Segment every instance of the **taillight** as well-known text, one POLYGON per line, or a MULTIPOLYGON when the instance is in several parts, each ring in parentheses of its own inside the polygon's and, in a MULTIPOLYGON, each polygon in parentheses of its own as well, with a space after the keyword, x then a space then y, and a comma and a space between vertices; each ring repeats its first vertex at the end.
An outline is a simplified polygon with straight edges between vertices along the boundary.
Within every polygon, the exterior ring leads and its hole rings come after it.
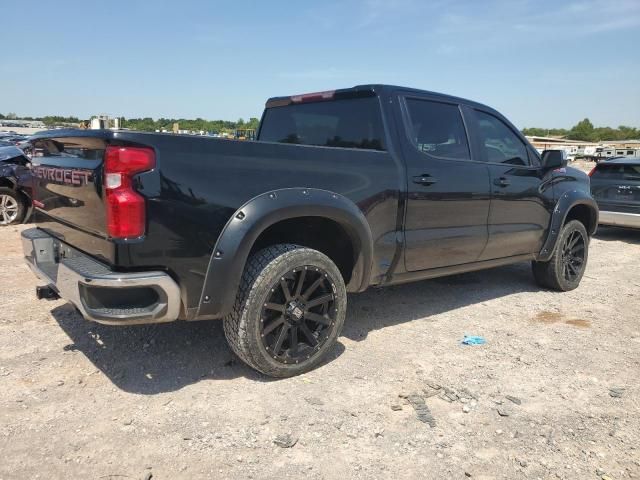
POLYGON ((142 236, 145 232, 146 214, 145 201, 144 197, 135 191, 133 181, 134 175, 155 168, 155 155, 153 150, 149 148, 108 146, 105 153, 104 172, 104 184, 106 200, 107 233, 114 238, 134 238, 142 236))
POLYGON ((593 167, 588 174, 589 177, 591 177, 596 170, 597 169, 597 165, 593 167))

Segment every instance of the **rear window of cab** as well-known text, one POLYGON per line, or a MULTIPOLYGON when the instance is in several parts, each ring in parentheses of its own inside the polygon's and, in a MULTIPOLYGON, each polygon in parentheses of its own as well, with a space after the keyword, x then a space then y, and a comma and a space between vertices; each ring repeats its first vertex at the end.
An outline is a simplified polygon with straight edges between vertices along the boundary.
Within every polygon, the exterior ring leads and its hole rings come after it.
POLYGON ((268 108, 265 112, 262 122, 259 138, 260 141, 305 145, 374 150, 385 150, 383 128, 379 101, 377 97, 370 97, 295 104, 268 108))

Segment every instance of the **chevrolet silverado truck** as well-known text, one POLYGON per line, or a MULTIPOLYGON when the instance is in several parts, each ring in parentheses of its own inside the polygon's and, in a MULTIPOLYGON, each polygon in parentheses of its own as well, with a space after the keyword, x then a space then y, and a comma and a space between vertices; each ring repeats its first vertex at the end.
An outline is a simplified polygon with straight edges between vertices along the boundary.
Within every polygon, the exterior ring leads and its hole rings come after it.
POLYGON ((25 261, 46 284, 36 290, 40 298, 62 297, 73 303, 86 319, 111 325, 222 319, 228 344, 241 360, 263 374, 278 377, 294 376, 318 365, 336 342, 345 321, 347 293, 520 262, 532 262, 533 277, 543 287, 564 291, 576 289, 586 268, 589 242, 599 222, 587 175, 567 166, 561 151, 546 151, 540 156, 519 131, 497 111, 478 103, 437 93, 384 85, 368 85, 325 92, 268 99, 255 141, 243 142, 203 137, 124 131, 55 130, 34 138, 32 166, 37 227, 22 232, 25 261))

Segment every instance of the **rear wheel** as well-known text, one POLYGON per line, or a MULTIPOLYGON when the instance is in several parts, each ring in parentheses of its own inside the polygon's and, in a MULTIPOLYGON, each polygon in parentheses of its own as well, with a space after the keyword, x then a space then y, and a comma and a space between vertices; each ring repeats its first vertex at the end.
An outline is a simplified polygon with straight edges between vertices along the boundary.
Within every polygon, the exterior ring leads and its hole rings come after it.
POLYGON ((0 187, 0 225, 4 226, 21 222, 24 216, 26 209, 25 203, 20 194, 7 187, 0 187))
POLYGON ((334 345, 344 323, 347 302, 344 281, 336 265, 326 256, 318 251, 290 244, 280 244, 261 250, 250 258, 245 269, 232 313, 224 319, 225 335, 233 351, 248 365, 266 375, 277 377, 290 377, 307 371, 318 365, 334 345))
POLYGON ((564 225, 559 237, 554 254, 548 262, 532 262, 532 268, 535 280, 541 286, 561 291, 568 291, 577 288, 584 274, 588 257, 589 238, 585 227, 579 220, 572 220, 564 225))

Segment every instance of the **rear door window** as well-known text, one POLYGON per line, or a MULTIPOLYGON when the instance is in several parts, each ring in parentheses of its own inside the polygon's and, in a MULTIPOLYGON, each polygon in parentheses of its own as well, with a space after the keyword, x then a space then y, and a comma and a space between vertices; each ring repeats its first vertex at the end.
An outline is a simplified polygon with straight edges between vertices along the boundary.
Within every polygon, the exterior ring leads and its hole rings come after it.
POLYGON ((304 103, 268 108, 265 112, 258 140, 271 142, 321 146, 378 150, 385 150, 383 129, 379 102, 377 97, 336 100, 322 102, 304 103))
POLYGON ((411 125, 410 134, 411 139, 417 149, 423 153, 439 157, 455 159, 470 159, 470 155, 466 132, 459 107, 457 105, 407 97, 406 103, 411 125))
POLYGON ((481 149, 485 157, 486 161, 494 163, 502 163, 514 165, 528 166, 529 164, 526 145, 504 122, 490 114, 477 110, 475 111, 481 149))

